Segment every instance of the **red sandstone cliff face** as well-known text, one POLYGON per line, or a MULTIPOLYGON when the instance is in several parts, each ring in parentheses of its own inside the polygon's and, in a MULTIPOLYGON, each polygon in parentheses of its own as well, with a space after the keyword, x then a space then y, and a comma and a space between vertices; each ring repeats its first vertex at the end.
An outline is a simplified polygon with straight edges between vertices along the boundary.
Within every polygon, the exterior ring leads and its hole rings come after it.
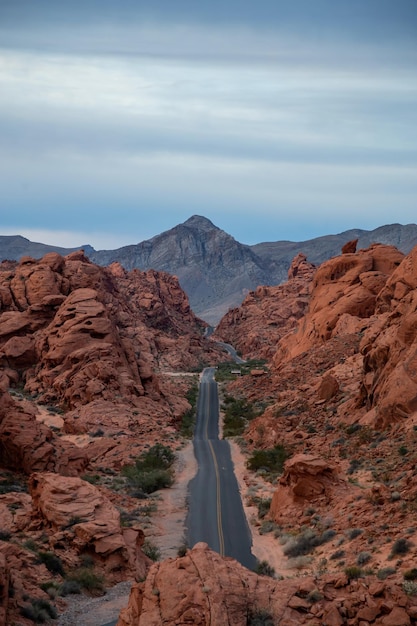
POLYGON ((315 271, 315 266, 308 262, 305 256, 300 253, 293 260, 289 269, 287 282, 277 286, 261 286, 248 294, 240 307, 230 310, 222 319, 217 327, 213 337, 231 344, 246 356, 245 358, 269 359, 274 355, 278 341, 295 327, 298 321, 304 314, 308 305, 311 286, 315 271))

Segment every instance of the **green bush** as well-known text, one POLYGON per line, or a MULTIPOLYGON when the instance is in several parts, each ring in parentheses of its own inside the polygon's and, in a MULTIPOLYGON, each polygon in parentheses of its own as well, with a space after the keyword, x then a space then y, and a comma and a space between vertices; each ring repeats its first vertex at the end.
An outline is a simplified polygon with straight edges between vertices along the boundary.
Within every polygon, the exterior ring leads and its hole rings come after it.
POLYGON ((253 471, 264 470, 269 474, 278 474, 282 473, 285 461, 289 455, 287 451, 283 445, 278 445, 273 448, 262 450, 255 450, 248 460, 247 465, 248 469, 253 471))
POLYGON ((413 581, 417 580, 417 568, 413 568, 409 570, 406 570, 403 575, 405 580, 408 580, 413 581))
POLYGON ((65 580, 59 589, 59 595, 63 597, 66 597, 67 595, 74 594, 80 594, 81 592, 81 586, 77 581, 73 580, 65 580))
POLYGON ((232 437, 240 435, 244 432, 247 423, 255 417, 256 413, 253 405, 243 398, 237 399, 230 396, 226 396, 224 402, 224 410, 223 433, 223 437, 232 437))
POLYGON ((369 552, 363 551, 364 552, 360 552, 357 557, 357 565, 361 566, 367 563, 371 560, 371 555, 369 552))
POLYGON ((396 569, 393 567, 386 567, 379 570, 378 569, 377 575, 376 573, 378 579, 381 580, 385 580, 387 577, 396 573, 396 569))
POLYGON ((274 626, 275 624, 273 617, 270 613, 264 610, 257 610, 250 613, 248 617, 247 626, 274 626))
POLYGON ((173 483, 173 477, 170 471, 166 470, 157 469, 149 471, 139 471, 135 468, 128 467, 123 469, 123 472, 127 478, 129 485, 132 489, 135 496, 140 497, 145 494, 150 494, 160 489, 170 487, 173 483))
POLYGON ((7 530, 0 529, 0 540, 3 541, 9 541, 11 537, 11 532, 7 530))
POLYGON ((282 550, 287 557, 295 557, 311 553, 316 547, 321 545, 332 539, 336 534, 334 530, 329 529, 320 534, 311 529, 307 529, 299 535, 289 540, 282 550))
POLYGON ((149 494, 162 488, 170 487, 173 483, 173 479, 171 467, 175 459, 175 453, 168 447, 158 443, 142 454, 137 458, 134 465, 129 465, 122 468, 122 473, 127 479, 128 484, 132 490, 134 496, 140 497, 145 494, 149 494))
POLYGON ((263 499, 263 498, 259 500, 258 505, 258 517, 259 519, 263 519, 266 515, 269 512, 272 500, 273 499, 269 498, 263 499))
POLYGON ((412 546, 411 542, 404 538, 398 538, 394 543, 392 547, 391 554, 391 556, 403 555, 408 553, 410 550, 412 546))
POLYGON ((48 570, 49 571, 54 574, 58 574, 64 577, 64 570, 62 562, 60 558, 56 556, 53 552, 38 552, 37 555, 40 562, 44 563, 48 570))
POLYGON ((149 540, 145 540, 142 546, 142 550, 144 554, 150 558, 151 560, 156 561, 160 560, 161 556, 161 554, 160 550, 157 545, 152 544, 149 540))
POLYGON ((20 610, 21 615, 31 620, 36 623, 44 623, 52 619, 57 619, 57 613, 54 607, 46 600, 35 598, 30 599, 30 604, 23 605, 20 610))
POLYGON ((197 380, 194 380, 193 383, 186 393, 186 398, 191 406, 183 415, 181 419, 180 434, 185 437, 192 438, 194 431, 195 422, 196 418, 196 409, 197 405, 198 395, 199 388, 197 380))
MULTIPOLYGON (((96 573, 95 571, 88 567, 82 567, 72 571, 67 576, 66 583, 76 583, 83 589, 93 594, 97 594, 101 595, 104 591, 104 579, 102 575, 96 573)), ((70 593, 77 593, 73 591, 70 593)))
POLYGON ((350 566, 344 569, 344 571, 349 580, 361 578, 364 574, 363 569, 357 566, 350 566))
POLYGON ((263 561, 258 561, 256 566, 255 569, 255 573, 266 576, 273 577, 275 576, 275 571, 273 567, 265 560, 261 560, 263 561))

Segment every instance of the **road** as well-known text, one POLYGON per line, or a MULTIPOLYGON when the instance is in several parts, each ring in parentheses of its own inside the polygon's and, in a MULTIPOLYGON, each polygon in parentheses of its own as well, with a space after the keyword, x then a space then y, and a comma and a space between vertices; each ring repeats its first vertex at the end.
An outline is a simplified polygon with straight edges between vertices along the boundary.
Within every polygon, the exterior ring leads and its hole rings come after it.
POLYGON ((237 355, 237 353, 235 349, 231 345, 224 342, 216 342, 218 345, 223 347, 230 355, 234 361, 238 364, 242 364, 246 363, 246 361, 237 355))
POLYGON ((198 473, 189 485, 189 510, 187 518, 188 543, 191 547, 200 541, 206 542, 210 547, 221 555, 233 557, 249 569, 255 569, 256 560, 251 551, 251 536, 243 508, 238 486, 234 471, 228 440, 218 440, 219 406, 217 384, 214 379, 214 368, 207 368, 202 372, 197 409, 197 418, 194 439, 194 450, 198 465, 198 473))

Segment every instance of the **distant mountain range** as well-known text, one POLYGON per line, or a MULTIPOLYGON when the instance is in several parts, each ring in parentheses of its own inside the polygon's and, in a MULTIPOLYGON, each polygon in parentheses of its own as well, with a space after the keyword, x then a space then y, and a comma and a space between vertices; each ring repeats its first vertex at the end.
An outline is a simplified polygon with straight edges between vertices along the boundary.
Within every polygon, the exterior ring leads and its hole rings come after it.
MULTIPOLYGON (((358 239, 358 248, 365 248, 375 242, 393 245, 407 254, 417 243, 417 224, 404 225, 396 224, 383 226, 371 231, 356 229, 346 231, 336 235, 329 235, 301 242, 282 241, 262 243, 250 246, 242 244, 203 216, 192 216, 183 223, 146 241, 112 250, 97 251, 89 245, 80 246, 91 260, 100 265, 107 265, 116 261, 129 270, 136 268, 143 270, 152 269, 165 271, 178 276, 181 286, 187 294, 194 313, 215 326, 229 308, 240 305, 247 292, 261 285, 276 285, 286 280, 289 266, 296 253, 303 252, 311 263, 318 264, 331 257, 339 254, 343 245, 350 240, 358 239)), ((61 248, 33 242, 20 236, 0 236, 0 259, 18 260, 26 254, 38 259, 51 250, 65 255, 80 248, 61 248)))

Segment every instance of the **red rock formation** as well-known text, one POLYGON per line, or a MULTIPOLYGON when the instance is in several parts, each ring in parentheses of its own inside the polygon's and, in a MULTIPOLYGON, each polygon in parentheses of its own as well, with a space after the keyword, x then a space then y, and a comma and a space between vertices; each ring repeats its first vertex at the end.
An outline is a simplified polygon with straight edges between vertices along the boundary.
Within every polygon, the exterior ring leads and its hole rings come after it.
POLYGON ((297 322, 304 314, 308 304, 311 285, 315 270, 315 266, 309 263, 304 255, 300 253, 293 260, 288 272, 288 282, 281 285, 269 287, 263 286, 249 293, 240 307, 231 310, 222 319, 217 328, 213 337, 232 344, 248 358, 256 358, 269 359, 275 354, 277 342, 287 333, 296 326, 297 322))
POLYGON ((364 367, 359 405, 364 405, 368 411, 368 415, 363 418, 364 422, 372 423, 376 428, 386 428, 390 425, 412 417, 406 428, 409 428, 417 422, 417 249, 415 247, 391 275, 378 295, 375 313, 378 319, 366 332, 361 343, 361 351, 364 356, 364 367))
POLYGON ((286 462, 284 473, 279 481, 279 485, 273 496, 270 511, 270 517, 277 522, 291 515, 300 515, 307 501, 322 498, 329 501, 335 486, 339 481, 335 467, 329 464, 329 462, 318 456, 302 454, 297 454, 286 462))
POLYGON ((77 477, 65 478, 52 473, 32 474, 30 481, 30 490, 32 498, 34 518, 43 526, 48 526, 53 533, 50 540, 53 545, 70 544, 78 553, 87 552, 102 559, 108 574, 113 578, 113 582, 120 580, 120 573, 128 568, 138 580, 145 574, 149 561, 140 550, 144 536, 140 529, 130 528, 125 531, 121 528, 119 511, 95 486, 77 477))
POLYGON ((358 239, 356 239, 348 242, 342 246, 342 254, 348 254, 355 253, 357 247, 358 239))
POLYGON ((356 333, 367 326, 361 320, 370 318, 375 311, 378 294, 384 286, 389 276, 405 257, 394 247, 375 244, 366 250, 361 250, 355 254, 345 254, 327 261, 320 266, 315 275, 312 288, 308 311, 299 323, 297 332, 287 336, 281 341, 273 362, 278 366, 285 360, 289 360, 316 345, 325 342, 338 332, 337 325, 340 319, 347 315, 356 322, 356 333))
POLYGON ((186 556, 155 564, 149 572, 145 582, 133 585, 128 607, 121 612, 117 626, 161 626, 165 624, 191 624, 203 626, 246 626, 251 619, 265 620, 267 615, 273 623, 289 626, 299 626, 305 624, 311 626, 341 626, 348 624, 390 626, 403 626, 411 624, 416 614, 416 607, 412 598, 405 595, 398 581, 380 581, 370 576, 359 580, 350 580, 343 574, 325 574, 320 577, 310 577, 275 580, 254 574, 232 559, 222 558, 207 548, 206 544, 197 544, 186 556))

